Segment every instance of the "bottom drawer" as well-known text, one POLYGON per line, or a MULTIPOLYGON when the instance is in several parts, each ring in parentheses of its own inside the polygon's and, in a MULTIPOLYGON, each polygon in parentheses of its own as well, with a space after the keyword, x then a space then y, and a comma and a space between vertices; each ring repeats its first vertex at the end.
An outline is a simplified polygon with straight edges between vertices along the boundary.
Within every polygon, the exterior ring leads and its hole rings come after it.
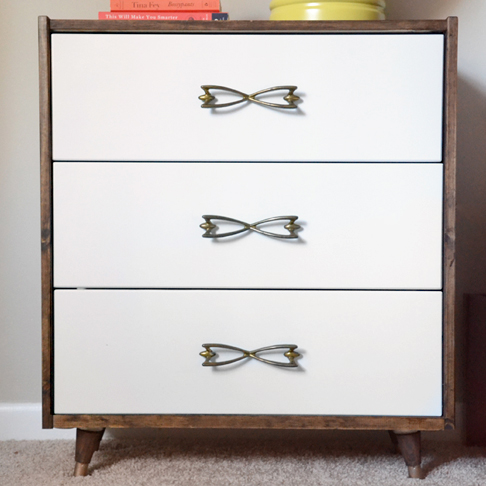
MULTIPOLYGON (((430 291, 369 291, 109 290, 56 290, 54 300, 54 408, 56 414, 252 414, 442 416, 442 293, 430 291), (296 368, 276 367, 250 358, 221 367, 202 367, 202 343, 221 343, 249 350, 277 344, 296 344, 301 355, 296 368)), ((280 354, 260 354, 273 360, 287 361, 281 349, 280 354)), ((229 359, 229 354, 212 359, 229 359)))

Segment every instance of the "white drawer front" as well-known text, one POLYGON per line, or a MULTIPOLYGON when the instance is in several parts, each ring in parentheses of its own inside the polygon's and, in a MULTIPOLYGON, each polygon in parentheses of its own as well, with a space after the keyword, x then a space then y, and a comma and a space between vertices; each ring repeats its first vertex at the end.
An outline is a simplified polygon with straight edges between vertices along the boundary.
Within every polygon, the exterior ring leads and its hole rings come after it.
MULTIPOLYGON (((139 288, 316 288, 343 289, 440 289, 442 258, 442 164, 377 164, 231 163, 195 164, 163 163, 54 163, 54 283, 56 287, 139 288), (211 240, 202 237, 202 214, 227 216, 249 223, 276 216, 297 215, 302 229, 297 240, 280 240, 249 231, 239 236, 211 240)), ((284 222, 269 231, 285 233, 284 222)))
POLYGON ((442 405, 442 328, 441 323, 442 297, 440 292, 243 291, 59 290, 55 292, 54 376, 55 384, 55 414, 136 414, 153 413, 182 414, 295 414, 440 416, 442 405), (278 368, 252 359, 219 368, 202 367, 201 344, 210 342, 234 345, 248 350, 275 344, 297 344, 302 355, 297 369, 278 368))
POLYGON ((55 160, 238 161, 375 161, 439 162, 442 156, 443 35, 347 35, 315 34, 305 35, 165 34, 141 35, 119 34, 53 34, 52 39, 52 69, 53 151, 55 160), (296 85, 302 101, 297 110, 270 109, 253 103, 215 110, 200 108, 201 85, 208 84, 225 86, 250 94, 273 86, 296 85))

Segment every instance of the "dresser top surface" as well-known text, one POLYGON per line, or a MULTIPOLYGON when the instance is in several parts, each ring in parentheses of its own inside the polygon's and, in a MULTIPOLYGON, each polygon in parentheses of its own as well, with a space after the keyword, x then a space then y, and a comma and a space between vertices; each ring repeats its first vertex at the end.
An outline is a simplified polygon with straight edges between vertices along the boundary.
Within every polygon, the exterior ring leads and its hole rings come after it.
POLYGON ((118 20, 81 20, 51 19, 45 16, 39 16, 39 25, 48 23, 51 32, 156 32, 166 31, 186 33, 193 32, 224 32, 247 33, 251 32, 288 33, 300 33, 304 32, 313 33, 339 33, 343 32, 370 33, 445 33, 452 24, 457 24, 457 18, 453 17, 443 20, 404 20, 366 21, 273 21, 251 20, 209 22, 205 21, 143 21, 145 22, 118 20))

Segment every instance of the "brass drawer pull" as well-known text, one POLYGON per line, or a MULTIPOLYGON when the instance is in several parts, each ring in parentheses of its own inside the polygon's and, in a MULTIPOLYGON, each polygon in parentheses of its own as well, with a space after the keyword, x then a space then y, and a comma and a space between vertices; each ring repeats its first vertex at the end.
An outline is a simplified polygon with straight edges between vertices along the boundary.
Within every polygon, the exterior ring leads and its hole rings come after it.
POLYGON ((203 344, 205 351, 201 352, 200 354, 205 360, 202 366, 222 366, 237 362, 248 358, 252 358, 267 364, 282 367, 299 367, 295 360, 301 355, 294 350, 299 346, 291 344, 274 345, 260 348, 250 351, 245 350, 234 346, 221 344, 203 344), (242 355, 234 359, 218 362, 212 362, 211 359, 217 355, 213 352, 212 348, 219 348, 237 351, 242 353, 242 355), (277 349, 285 349, 289 350, 283 354, 290 361, 287 363, 265 359, 257 355, 257 353, 258 353, 277 349))
POLYGON ((206 232, 202 235, 205 238, 221 238, 236 235, 248 231, 254 231, 261 234, 272 237, 284 239, 294 239, 298 238, 297 230, 298 230, 302 227, 294 222, 298 219, 298 216, 281 216, 273 217, 259 221, 255 223, 251 224, 242 221, 227 217, 214 215, 203 215, 202 218, 206 221, 199 226, 206 232), (288 230, 290 234, 284 235, 261 230, 256 226, 273 221, 283 221, 288 221, 290 222, 283 227, 288 230), (243 226, 241 229, 230 232, 219 234, 213 234, 210 232, 218 227, 212 223, 212 220, 216 220, 227 221, 239 224, 243 226))
POLYGON ((290 109, 294 109, 298 108, 295 102, 301 99, 293 93, 297 88, 297 86, 278 86, 265 89, 251 94, 247 94, 234 89, 215 85, 204 85, 200 87, 205 91, 204 95, 199 96, 199 100, 203 101, 202 108, 218 108, 227 107, 248 101, 267 106, 277 108, 290 109), (210 92, 210 90, 217 90, 230 92, 241 96, 241 99, 232 102, 224 103, 212 103, 216 98, 210 92), (288 103, 271 103, 256 98, 257 96, 279 90, 284 90, 289 92, 283 99, 288 103))

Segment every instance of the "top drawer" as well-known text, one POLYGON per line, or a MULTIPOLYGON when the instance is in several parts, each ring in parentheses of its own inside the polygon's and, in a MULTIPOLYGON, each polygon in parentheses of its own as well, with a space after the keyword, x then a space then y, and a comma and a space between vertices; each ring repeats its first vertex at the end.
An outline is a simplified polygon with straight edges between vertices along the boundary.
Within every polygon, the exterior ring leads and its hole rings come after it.
MULTIPOLYGON (((164 33, 160 34, 53 34, 52 39, 52 77, 53 155, 55 160, 244 161, 441 162, 442 156, 443 34, 194 34, 164 33), (301 100, 297 109, 268 108, 248 101, 228 108, 202 109, 198 97, 204 93, 200 85, 220 85, 249 94, 274 86, 295 85, 301 100)), ((266 99, 273 102, 284 102, 279 92, 266 99)), ((220 94, 219 102, 229 101, 220 94)))

